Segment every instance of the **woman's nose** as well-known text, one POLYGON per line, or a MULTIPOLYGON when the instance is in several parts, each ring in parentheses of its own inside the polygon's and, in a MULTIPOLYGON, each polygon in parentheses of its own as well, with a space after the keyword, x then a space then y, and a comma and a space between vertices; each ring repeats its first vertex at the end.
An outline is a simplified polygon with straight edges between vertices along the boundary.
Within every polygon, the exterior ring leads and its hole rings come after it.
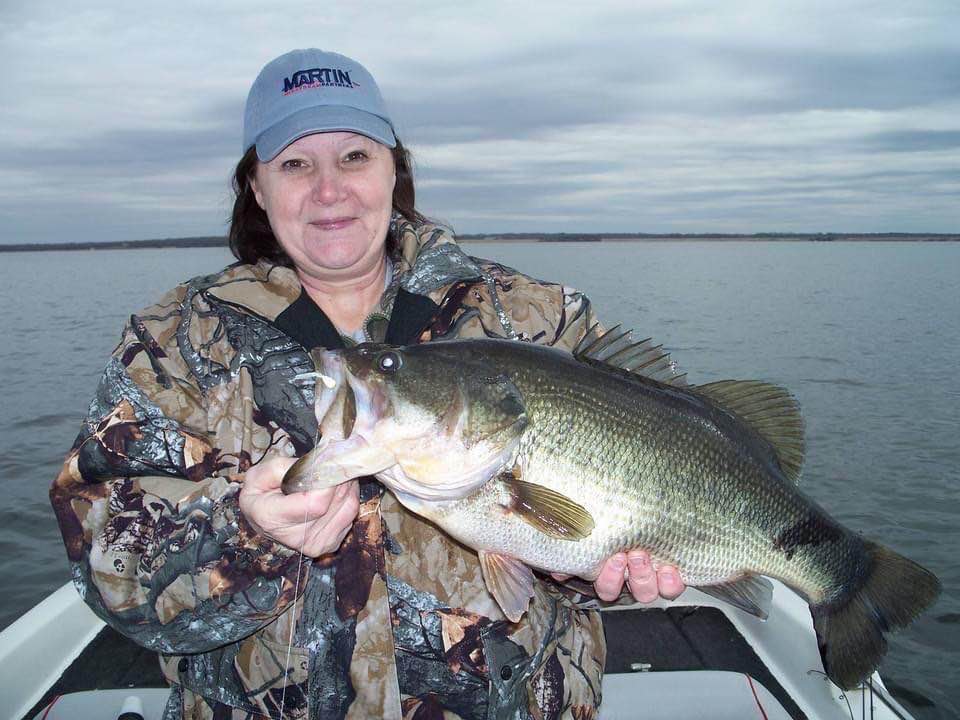
POLYGON ((318 172, 314 178, 313 189, 313 196, 315 201, 321 204, 332 204, 338 201, 342 198, 344 186, 341 174, 336 169, 323 169, 318 172))

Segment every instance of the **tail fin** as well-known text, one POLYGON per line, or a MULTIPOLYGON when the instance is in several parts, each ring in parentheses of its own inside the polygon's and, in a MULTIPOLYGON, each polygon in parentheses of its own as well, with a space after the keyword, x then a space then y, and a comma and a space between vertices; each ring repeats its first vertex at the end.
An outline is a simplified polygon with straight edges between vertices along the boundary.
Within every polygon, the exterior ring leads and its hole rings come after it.
POLYGON ((878 544, 864 541, 865 550, 870 560, 870 567, 862 585, 840 600, 811 607, 814 625, 818 636, 825 668, 830 679, 844 689, 851 689, 871 674, 878 666, 887 646, 883 633, 906 626, 935 600, 940 590, 940 582, 932 573, 910 560, 878 544))

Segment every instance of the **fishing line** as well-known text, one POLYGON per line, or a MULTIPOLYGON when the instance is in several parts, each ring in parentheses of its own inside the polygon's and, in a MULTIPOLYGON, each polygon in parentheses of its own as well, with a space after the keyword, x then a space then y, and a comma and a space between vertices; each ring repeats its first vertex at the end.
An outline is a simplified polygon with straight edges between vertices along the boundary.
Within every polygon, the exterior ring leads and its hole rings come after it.
POLYGON ((768 717, 761 703, 754 685, 752 678, 747 673, 745 675, 747 679, 755 701, 763 720, 768 720, 768 717))
POLYGON ((292 649, 292 643, 296 621, 296 608, 299 595, 299 590, 300 578, 303 560, 303 551, 305 544, 305 539, 307 530, 306 525, 308 514, 308 505, 305 503, 303 522, 303 532, 299 552, 299 556, 297 566, 297 575, 295 585, 295 593, 291 619, 287 653, 284 668, 285 679, 283 689, 281 696, 280 711, 280 716, 279 720, 283 720, 285 704, 285 694, 289 683, 290 661, 290 657, 292 649))

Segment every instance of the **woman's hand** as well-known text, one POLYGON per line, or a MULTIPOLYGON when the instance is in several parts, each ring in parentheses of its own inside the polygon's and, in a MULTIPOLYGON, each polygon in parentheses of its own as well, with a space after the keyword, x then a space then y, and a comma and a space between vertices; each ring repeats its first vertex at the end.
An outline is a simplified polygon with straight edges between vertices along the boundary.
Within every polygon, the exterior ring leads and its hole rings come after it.
POLYGON ((359 507, 359 486, 356 480, 327 489, 284 495, 280 488, 285 472, 296 462, 296 458, 274 458, 254 466, 247 471, 239 499, 240 509, 247 521, 259 532, 309 557, 317 557, 338 549, 357 515, 359 507))
POLYGON ((673 600, 684 591, 685 587, 676 568, 672 566, 662 566, 655 569, 648 554, 641 550, 632 550, 627 553, 619 553, 607 559, 594 583, 599 598, 605 601, 615 600, 620 594, 625 582, 634 598, 639 602, 651 602, 660 597, 673 600))
MULTIPOLYGON (((634 599, 640 602, 649 603, 660 597, 667 599, 676 599, 686 588, 676 568, 668 565, 654 568, 647 553, 642 550, 632 550, 627 553, 619 553, 607 559, 593 585, 599 598, 609 602, 617 599, 622 591, 625 582, 634 599)), ((570 576, 554 574, 555 578, 562 581, 570 576)))

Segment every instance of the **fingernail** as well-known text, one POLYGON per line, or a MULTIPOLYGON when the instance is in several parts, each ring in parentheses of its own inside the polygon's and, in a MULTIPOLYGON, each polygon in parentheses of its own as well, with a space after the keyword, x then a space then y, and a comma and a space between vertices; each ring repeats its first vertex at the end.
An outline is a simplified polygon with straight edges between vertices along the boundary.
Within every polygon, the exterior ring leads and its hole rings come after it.
POLYGON ((342 499, 345 495, 348 489, 348 483, 341 483, 337 488, 334 496, 338 499, 342 499))
POLYGON ((649 564, 649 558, 643 554, 639 556, 629 556, 629 563, 631 568, 637 570, 644 570, 648 568, 649 564))
POLYGON ((674 582, 678 580, 678 576, 675 572, 671 571, 661 571, 660 575, 660 579, 664 581, 670 582, 674 582))
POLYGON ((625 559, 622 555, 618 555, 613 557, 612 561, 612 565, 616 570, 621 571, 626 567, 625 559))

